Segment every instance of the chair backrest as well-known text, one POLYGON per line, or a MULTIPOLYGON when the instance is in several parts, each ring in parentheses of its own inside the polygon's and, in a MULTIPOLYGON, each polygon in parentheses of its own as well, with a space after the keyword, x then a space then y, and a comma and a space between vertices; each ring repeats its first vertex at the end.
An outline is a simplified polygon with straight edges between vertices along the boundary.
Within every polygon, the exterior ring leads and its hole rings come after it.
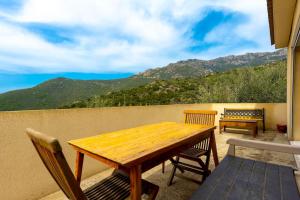
POLYGON ((205 110, 186 110, 184 111, 185 117, 185 123, 189 124, 193 124, 210 125, 214 125, 215 123, 215 116, 217 115, 217 111, 205 110))
POLYGON ((65 158, 58 140, 54 138, 33 130, 31 129, 27 129, 26 132, 30 138, 39 155, 49 172, 68 198, 72 200, 87 200, 73 174, 65 158))
POLYGON ((193 146, 193 147, 197 149, 201 149, 207 151, 209 151, 211 148, 211 134, 208 134, 210 135, 205 135, 207 136, 203 137, 201 141, 193 146))

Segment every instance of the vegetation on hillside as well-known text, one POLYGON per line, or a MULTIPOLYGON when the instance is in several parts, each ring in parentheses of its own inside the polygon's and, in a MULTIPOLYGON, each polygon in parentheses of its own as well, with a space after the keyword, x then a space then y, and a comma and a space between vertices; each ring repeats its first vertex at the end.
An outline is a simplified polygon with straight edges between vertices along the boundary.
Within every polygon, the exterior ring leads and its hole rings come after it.
POLYGON ((221 72, 206 76, 206 77, 163 80, 158 80, 140 87, 115 92, 111 92, 105 95, 94 96, 85 100, 76 101, 71 104, 63 106, 63 108, 90 107, 123 106, 146 105, 178 104, 191 103, 219 103, 252 102, 257 103, 286 102, 286 63, 282 61, 279 62, 266 64, 256 67, 240 68, 225 72, 221 72))
POLYGON ((122 89, 126 89, 133 88, 138 86, 143 85, 152 81, 151 79, 131 78, 118 79, 114 80, 77 80, 62 78, 58 78, 47 81, 32 88, 12 91, 0 95, 0 111, 15 110, 43 109, 55 108, 60 107, 66 104, 70 104, 76 100, 80 100, 85 99, 92 96, 96 94, 100 95, 105 94, 110 91, 117 91, 122 89))

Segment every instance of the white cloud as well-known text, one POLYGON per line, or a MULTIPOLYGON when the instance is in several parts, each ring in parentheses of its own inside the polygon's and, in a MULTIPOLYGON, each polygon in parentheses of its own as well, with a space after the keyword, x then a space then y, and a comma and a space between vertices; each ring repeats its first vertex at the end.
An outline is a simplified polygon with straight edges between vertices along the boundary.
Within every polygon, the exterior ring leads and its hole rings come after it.
POLYGON ((0 15, 7 20, 0 20, 0 71, 39 72, 60 72, 64 71, 87 72, 97 72, 126 71, 137 72, 149 67, 161 66, 177 60, 189 58, 210 58, 233 53, 242 53, 246 51, 259 51, 272 50, 268 42, 267 12, 265 2, 261 0, 242 1, 236 0, 218 0, 214 1, 208 0, 149 0, 145 1, 133 0, 63 0, 25 0, 23 5, 18 11, 9 13, 0 10, 0 15), (229 29, 226 24, 222 24, 211 31, 205 38, 205 42, 221 42, 220 46, 211 47, 201 53, 192 53, 185 50, 190 46, 192 41, 187 36, 193 23, 205 16, 207 8, 225 10, 242 13, 249 18, 248 22, 237 25, 234 30, 229 29), (51 43, 40 36, 19 25, 24 23, 37 23, 87 30, 83 33, 74 33, 74 44, 68 45, 51 43), (234 49, 228 49, 233 38, 237 38, 255 41, 259 47, 254 49, 245 47, 234 49))
POLYGON ((206 52, 202 52, 197 56, 209 59, 221 56, 225 56, 231 54, 243 54, 248 52, 267 51, 272 51, 275 49, 270 44, 269 35, 269 31, 267 13, 267 8, 266 1, 256 0, 247 1, 233 0, 219 0, 211 2, 210 6, 214 6, 219 8, 225 10, 236 12, 244 15, 247 19, 245 22, 237 24, 227 23, 223 23, 216 27, 208 33, 204 39, 205 42, 213 43, 214 42, 218 43, 219 45, 208 48, 206 52), (249 45, 250 46, 239 44, 239 41, 252 42, 255 46, 249 45), (238 45, 233 45, 236 43, 238 45))

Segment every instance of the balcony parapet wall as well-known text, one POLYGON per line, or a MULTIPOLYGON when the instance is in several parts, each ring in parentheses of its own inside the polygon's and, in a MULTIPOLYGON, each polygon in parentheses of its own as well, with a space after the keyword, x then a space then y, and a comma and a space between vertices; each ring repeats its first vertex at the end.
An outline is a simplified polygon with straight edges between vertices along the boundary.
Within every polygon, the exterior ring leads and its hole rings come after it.
MULTIPOLYGON (((145 124, 167 121, 183 122, 183 110, 187 109, 214 110, 218 110, 218 115, 216 119, 217 123, 224 108, 265 108, 266 124, 266 129, 275 129, 277 123, 287 124, 287 106, 285 103, 269 104, 238 104, 234 103, 230 104, 221 104, 201 104, 152 106, 119 107, 84 109, 41 110, 33 111, 24 111, 0 112, 0 169, 0 199, 19 199, 26 200, 37 199, 58 190, 59 189, 42 163, 25 133, 25 128, 32 128, 51 135, 58 138, 61 143, 67 159, 72 169, 74 169, 75 157, 75 151, 65 142, 71 139, 86 137, 111 131, 133 127, 145 124)), ((86 157, 83 169, 83 177, 88 177, 105 169, 105 166, 98 162, 86 157)))

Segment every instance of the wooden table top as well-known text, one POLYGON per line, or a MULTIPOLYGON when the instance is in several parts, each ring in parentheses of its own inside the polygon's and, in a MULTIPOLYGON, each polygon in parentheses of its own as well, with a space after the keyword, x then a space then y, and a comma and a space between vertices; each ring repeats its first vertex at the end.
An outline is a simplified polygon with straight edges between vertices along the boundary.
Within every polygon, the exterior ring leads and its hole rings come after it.
POLYGON ((186 140, 200 133, 215 129, 215 126, 191 125, 172 122, 164 122, 155 124, 147 125, 134 128, 126 129, 85 138, 78 139, 67 142, 78 149, 82 149, 100 157, 110 160, 119 164, 124 165, 131 163, 143 157, 159 151, 169 146, 186 140))

